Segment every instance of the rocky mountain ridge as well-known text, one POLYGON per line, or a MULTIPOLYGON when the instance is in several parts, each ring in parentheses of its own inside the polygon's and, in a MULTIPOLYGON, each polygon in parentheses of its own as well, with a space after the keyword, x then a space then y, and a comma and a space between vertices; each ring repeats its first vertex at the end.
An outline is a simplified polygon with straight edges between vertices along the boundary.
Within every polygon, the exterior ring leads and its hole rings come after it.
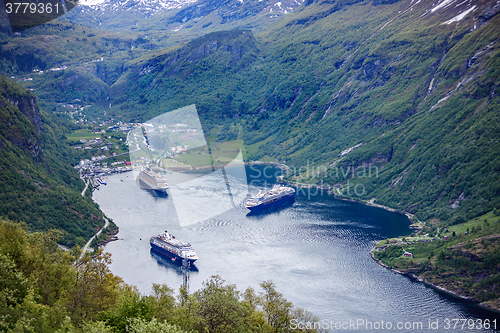
POLYGON ((280 19, 295 11, 303 4, 304 0, 197 0, 158 0, 154 1, 134 0, 106 0, 100 3, 86 6, 81 4, 64 18, 73 22, 92 27, 108 29, 119 31, 128 31, 133 30, 144 31, 150 34, 154 31, 163 31, 173 34, 177 34, 183 30, 194 32, 198 35, 203 32, 208 33, 212 31, 217 27, 232 25, 224 29, 244 27, 257 17, 261 17, 265 20, 271 20, 280 19), (151 24, 154 20, 155 24, 151 24))
POLYGON ((79 3, 81 4, 74 10, 83 13, 92 13, 98 15, 113 13, 118 13, 126 11, 131 11, 137 14, 150 15, 162 11, 166 11, 181 8, 197 1, 198 0, 153 0, 149 1, 143 0, 105 0, 96 4, 91 2, 88 4, 84 1, 79 3))

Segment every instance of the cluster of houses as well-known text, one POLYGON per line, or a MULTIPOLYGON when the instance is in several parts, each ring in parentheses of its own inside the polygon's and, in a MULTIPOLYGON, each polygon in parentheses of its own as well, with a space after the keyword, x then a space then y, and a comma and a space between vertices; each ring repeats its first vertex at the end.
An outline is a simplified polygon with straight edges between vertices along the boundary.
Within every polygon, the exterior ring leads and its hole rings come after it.
MULTIPOLYGON (((382 245, 375 248, 375 251, 382 251, 386 250, 388 246, 398 246, 411 245, 415 243, 412 241, 406 241, 406 242, 400 239, 389 239, 387 243, 382 245)), ((422 243, 425 242, 430 242, 438 239, 436 238, 421 238, 417 241, 422 243)), ((409 252, 405 250, 403 256, 409 258, 413 258, 413 253, 409 252)), ((451 237, 449 236, 445 236, 441 239, 443 240, 447 240, 451 237)))
POLYGON ((113 131, 129 132, 130 131, 134 129, 134 127, 140 126, 138 125, 140 124, 130 123, 119 123, 115 125, 109 127, 108 130, 113 131))
MULTIPOLYGON (((103 139, 99 137, 94 138, 96 139, 85 140, 87 139, 81 139, 80 142, 84 145, 78 145, 73 148, 76 149, 84 149, 89 150, 94 148, 95 149, 100 149, 104 151, 108 151, 115 144, 111 142, 107 142, 103 139)), ((115 150, 120 148, 118 146, 114 146, 115 150)))
POLYGON ((102 62, 104 61, 104 57, 100 57, 100 58, 95 59, 88 62, 86 62, 86 64, 98 62, 102 62))
POLYGON ((64 70, 68 68, 68 67, 64 65, 60 67, 55 67, 50 69, 51 72, 54 72, 64 70))
MULTIPOLYGON (((173 128, 169 128, 168 131, 173 132, 179 132, 184 133, 193 132, 197 132, 197 129, 187 128, 187 124, 178 123, 174 125, 173 128)), ((168 126, 164 125, 165 128, 168 126)))
POLYGON ((181 146, 171 147, 170 149, 173 153, 173 155, 177 155, 182 153, 186 153, 188 151, 188 147, 187 145, 185 146, 181 146))
MULTIPOLYGON (((90 120, 86 119, 86 115, 83 113, 84 109, 93 106, 91 105, 86 105, 84 106, 73 106, 73 108, 71 108, 76 110, 77 111, 70 111, 69 113, 74 119, 74 123, 78 123, 82 124, 84 123, 93 125, 97 125, 101 127, 114 123, 114 119, 106 120, 107 121, 99 120, 90 120), (75 118, 75 113, 78 113, 77 116, 80 116, 80 120, 75 118)), ((61 105, 64 107, 71 107, 70 104, 65 105, 67 106, 61 105)), ((79 100, 74 100, 77 101, 79 100)))
MULTIPOLYGON (((146 129, 144 134, 149 135, 156 133, 174 132, 185 133, 193 133, 198 131, 196 129, 188 128, 188 124, 178 123, 172 125, 164 124, 156 126, 155 125, 147 123, 142 124, 129 124, 135 126, 142 126, 146 129)), ((179 155, 187 152, 189 148, 188 144, 183 146, 177 145, 179 146, 169 147, 169 157, 178 157, 179 155)), ((149 148, 149 143, 146 137, 145 143, 149 148)), ((117 126, 113 127, 110 127, 110 129, 117 129, 117 126)))
POLYGON ((190 128, 189 129, 187 124, 179 123, 173 124, 175 125, 165 124, 154 126, 153 124, 147 123, 139 123, 135 124, 131 124, 129 125, 136 126, 143 126, 147 131, 147 133, 152 133, 157 132, 161 133, 168 132, 192 133, 199 131, 196 129, 190 128))
POLYGON ((90 159, 81 160, 79 165, 75 166, 75 168, 80 170, 83 177, 84 176, 92 177, 95 176, 101 176, 109 174, 128 172, 132 170, 130 166, 132 164, 126 160, 114 162, 109 165, 109 167, 107 162, 98 163, 108 157, 102 155, 97 157, 93 157, 89 160, 90 159))
MULTIPOLYGON (((69 68, 66 66, 62 66, 60 67, 56 67, 48 69, 50 70, 44 71, 46 72, 50 71, 51 72, 55 72, 63 70, 69 68)), ((45 72, 43 71, 36 68, 31 71, 34 73, 39 74, 43 74, 45 72)), ((31 77, 24 77, 26 78, 22 78, 21 81, 31 81, 34 79, 31 77)), ((10 78, 15 80, 15 76, 11 76, 10 78)))

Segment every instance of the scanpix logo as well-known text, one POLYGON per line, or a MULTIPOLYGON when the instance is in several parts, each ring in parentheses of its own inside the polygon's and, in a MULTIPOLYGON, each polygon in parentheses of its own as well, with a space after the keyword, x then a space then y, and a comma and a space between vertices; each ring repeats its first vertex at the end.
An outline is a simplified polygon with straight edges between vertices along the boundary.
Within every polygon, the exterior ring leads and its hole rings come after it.
POLYGON ((65 14, 71 10, 77 5, 78 1, 72 0, 3 0, 3 6, 2 11, 7 14, 11 29, 14 33, 29 29, 38 26, 55 19, 65 14))
POLYGON ((246 198, 248 190, 245 168, 241 151, 237 140, 207 142, 196 106, 193 105, 165 113, 141 124, 129 133, 127 140, 132 165, 137 185, 143 188, 160 192, 169 192, 174 203, 180 225, 185 226, 199 222, 218 215, 240 205, 246 198))

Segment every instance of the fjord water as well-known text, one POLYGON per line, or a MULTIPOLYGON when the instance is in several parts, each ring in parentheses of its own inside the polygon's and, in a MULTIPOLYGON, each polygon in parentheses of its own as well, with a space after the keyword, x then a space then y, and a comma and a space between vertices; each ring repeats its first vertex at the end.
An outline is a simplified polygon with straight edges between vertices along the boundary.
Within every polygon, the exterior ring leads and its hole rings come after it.
MULTIPOLYGON (((111 270, 129 284, 137 286, 142 293, 150 294, 153 283, 165 283, 177 291, 183 280, 181 269, 162 257, 150 252, 149 237, 167 230, 177 238, 191 243, 200 258, 189 275, 189 287, 191 292, 201 288, 203 282, 213 275, 218 275, 242 291, 249 286, 260 292, 259 283, 272 279, 280 293, 295 305, 310 311, 320 319, 339 323, 352 322, 391 323, 395 327, 398 322, 405 323, 421 322, 423 328, 405 330, 411 332, 439 332, 445 330, 445 319, 500 320, 497 315, 439 293, 429 287, 379 266, 370 258, 369 250, 378 239, 410 234, 409 223, 405 216, 376 208, 338 200, 319 190, 299 190, 294 204, 263 214, 249 215, 242 204, 220 215, 202 222, 183 227, 178 222, 172 198, 158 196, 137 186, 131 173, 108 177, 107 184, 94 193, 94 199, 109 218, 120 227, 119 240, 105 245, 105 251, 112 254, 111 270), (438 323, 438 330, 428 328, 429 322, 438 323)), ((247 168, 250 194, 273 186, 278 169, 255 165, 247 168)), ((378 331, 360 324, 355 330, 364 331, 378 331)), ((205 191, 203 195, 218 197, 216 193, 205 191)), ((352 325, 347 330, 354 330, 352 325)), ((477 332, 484 330, 472 329, 477 332)))

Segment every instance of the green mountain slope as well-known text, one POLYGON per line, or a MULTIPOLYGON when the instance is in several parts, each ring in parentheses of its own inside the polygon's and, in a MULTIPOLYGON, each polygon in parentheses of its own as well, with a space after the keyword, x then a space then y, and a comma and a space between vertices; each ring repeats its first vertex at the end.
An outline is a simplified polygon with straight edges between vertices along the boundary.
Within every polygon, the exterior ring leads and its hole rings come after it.
POLYGON ((0 198, 0 217, 26 222, 32 231, 59 229, 62 233, 61 244, 69 246, 81 245, 92 236, 103 222, 101 212, 89 197, 82 197, 80 193, 84 188, 83 182, 79 179, 78 174, 69 164, 73 159, 71 149, 65 145, 64 134, 45 114, 39 111, 34 95, 0 75, 0 198))
MULTIPOLYGON (((2 70, 7 73, 13 68, 23 75, 44 58, 46 69, 52 54, 69 58, 77 47, 85 47, 84 38, 92 42, 76 63, 62 61, 69 68, 36 77, 26 85, 35 89, 48 110, 58 110, 58 103, 79 99, 97 106, 86 111, 90 116, 135 121, 143 121, 185 105, 196 104, 209 139, 216 140, 230 136, 244 139, 248 159, 285 162, 292 170, 283 181, 325 187, 338 196, 385 205, 425 220, 424 233, 444 239, 437 242, 409 244, 416 255, 410 262, 397 251, 380 252, 380 258, 394 267, 407 270, 429 281, 497 307, 497 247, 485 248, 498 237, 497 217, 500 204, 499 110, 500 62, 500 6, 493 0, 469 1, 416 1, 310 0, 268 28, 256 29, 250 16, 247 29, 216 31, 173 47, 163 48, 171 42, 189 39, 206 31, 199 27, 196 15, 185 18, 191 30, 172 39, 156 20, 144 20, 140 34, 156 25, 153 39, 138 35, 122 36, 113 43, 104 36, 107 32, 93 30, 87 37, 77 36, 87 28, 61 22, 39 28, 55 40, 70 40, 66 44, 55 44, 57 52, 43 51, 34 31, 20 37, 2 35, 2 70), (474 280, 467 279, 465 267, 473 267, 474 280), (78 33, 67 35, 63 27, 74 27, 78 33), (42 56, 35 59, 31 43, 42 56), (477 228, 469 233, 462 229, 469 225, 477 228), (105 61, 89 62, 102 54, 105 61), (444 235, 456 238, 445 243, 444 235), (454 280, 449 277, 458 272, 460 276, 454 280), (227 132, 238 128, 238 134, 227 132)), ((22 150, 16 156, 5 157, 4 161, 28 158, 34 162, 49 160, 49 155, 40 154, 40 133, 16 125, 4 140, 22 150)), ((11 175, 8 179, 21 179, 28 168, 17 168, 4 162, 11 175)), ((200 19, 210 29, 241 27, 237 24, 216 27, 214 15, 200 19)), ((21 212, 13 207, 3 213, 15 220, 21 212)), ((190 11, 177 11, 168 18, 182 17, 190 11)), ((52 143, 61 135, 54 131, 52 143)), ((10 182, 6 188, 17 188, 10 182)))
POLYGON ((364 1, 314 1, 256 37, 250 33, 218 32, 193 41, 176 51, 128 63, 125 73, 110 90, 116 108, 111 112, 139 120, 192 103, 197 104, 207 122, 236 121, 244 124, 246 141, 251 158, 283 161, 303 173, 289 175, 288 180, 305 182, 338 188, 337 194, 376 202, 415 214, 422 219, 438 218, 455 222, 488 212, 500 204, 498 172, 498 99, 498 6, 492 1, 435 5, 432 1, 386 3, 364 1), (372 165, 373 174, 362 173, 372 165), (342 155, 350 147, 356 148, 342 155))
POLYGON ((90 111, 102 114, 102 109, 109 105, 108 96, 109 87, 118 79, 123 72, 123 64, 127 61, 141 56, 158 48, 154 42, 144 37, 121 33, 98 30, 73 24, 66 21, 55 20, 41 26, 16 34, 0 31, 0 73, 33 90, 39 98, 40 104, 45 110, 55 111, 59 113, 68 113, 67 104, 79 107, 91 105, 90 111))

